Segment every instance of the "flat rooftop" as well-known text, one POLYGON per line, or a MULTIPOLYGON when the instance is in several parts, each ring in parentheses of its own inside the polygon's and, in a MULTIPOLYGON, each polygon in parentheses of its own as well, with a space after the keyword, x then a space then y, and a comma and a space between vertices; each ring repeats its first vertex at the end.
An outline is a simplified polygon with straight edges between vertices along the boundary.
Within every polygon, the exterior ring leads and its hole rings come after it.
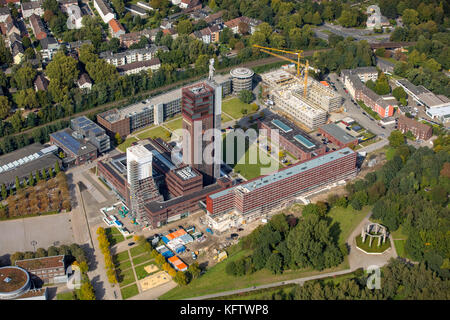
POLYGON ((22 177, 32 172, 36 172, 36 170, 41 170, 45 168, 53 167, 59 159, 54 153, 57 148, 56 146, 47 147, 38 143, 36 143, 6 154, 0 157, 0 182, 9 183, 15 180, 15 176, 22 177))
POLYGON ((41 269, 56 268, 60 268, 65 266, 64 261, 64 255, 59 255, 57 256, 45 257, 39 258, 20 260, 16 261, 16 266, 18 266, 28 271, 36 270, 41 269))
POLYGON ((184 180, 188 180, 193 178, 199 176, 190 166, 186 166, 177 170, 175 170, 175 172, 178 176, 184 180))
POLYGON ((334 123, 330 123, 319 127, 321 129, 332 136, 336 139, 340 141, 341 143, 346 144, 356 140, 356 138, 346 132, 334 123))
POLYGON ((317 149, 322 147, 322 143, 316 140, 298 127, 291 121, 280 116, 276 114, 271 114, 267 116, 261 121, 271 129, 278 129, 279 134, 283 137, 288 140, 295 145, 305 152, 310 152, 317 149))
POLYGON ((320 166, 344 157, 355 152, 347 147, 342 149, 341 149, 310 160, 305 162, 290 166, 274 173, 251 180, 219 192, 210 195, 210 199, 214 199, 226 195, 237 189, 245 193, 251 192, 276 182, 281 181, 287 178, 320 166))
POLYGON ((0 293, 4 293, 13 292, 20 289, 26 284, 29 279, 28 273, 24 270, 16 267, 9 266, 0 268, 0 293))

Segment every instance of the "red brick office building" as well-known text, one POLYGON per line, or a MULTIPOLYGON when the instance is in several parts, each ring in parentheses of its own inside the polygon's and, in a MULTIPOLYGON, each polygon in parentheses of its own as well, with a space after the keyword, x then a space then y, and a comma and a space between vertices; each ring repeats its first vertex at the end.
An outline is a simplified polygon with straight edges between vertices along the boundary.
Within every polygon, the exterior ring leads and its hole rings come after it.
POLYGON ((356 162, 357 154, 349 148, 344 148, 307 161, 290 166, 272 174, 254 179, 248 181, 239 185, 208 195, 206 202, 207 211, 210 216, 215 217, 233 211, 237 211, 246 216, 256 215, 266 213, 283 203, 297 196, 327 184, 355 175, 357 171, 356 162))
POLYGON ((411 131, 414 136, 418 139, 427 140, 432 137, 432 127, 425 124, 404 116, 400 116, 398 120, 398 130, 405 134, 409 131, 411 131))

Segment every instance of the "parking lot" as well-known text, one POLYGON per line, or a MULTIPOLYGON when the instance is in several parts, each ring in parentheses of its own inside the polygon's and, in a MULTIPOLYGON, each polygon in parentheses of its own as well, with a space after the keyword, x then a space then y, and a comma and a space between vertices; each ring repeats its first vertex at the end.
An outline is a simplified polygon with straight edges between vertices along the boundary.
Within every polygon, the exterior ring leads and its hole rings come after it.
POLYGON ((0 256, 7 254, 11 254, 18 251, 33 251, 38 248, 47 248, 53 245, 57 246, 74 243, 71 220, 71 213, 61 213, 52 215, 5 221, 0 222, 0 256))

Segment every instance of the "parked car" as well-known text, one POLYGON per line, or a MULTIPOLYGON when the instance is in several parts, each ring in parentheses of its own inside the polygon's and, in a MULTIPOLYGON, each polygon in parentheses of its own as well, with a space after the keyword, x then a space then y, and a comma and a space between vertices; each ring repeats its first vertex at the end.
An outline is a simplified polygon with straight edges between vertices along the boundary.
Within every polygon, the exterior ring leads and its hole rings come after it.
POLYGON ((381 126, 382 129, 386 129, 385 126, 381 126))
POLYGON ((243 231, 245 229, 242 228, 238 228, 238 231, 243 231))
POLYGON ((136 243, 134 242, 130 242, 129 241, 128 246, 132 246, 136 243))

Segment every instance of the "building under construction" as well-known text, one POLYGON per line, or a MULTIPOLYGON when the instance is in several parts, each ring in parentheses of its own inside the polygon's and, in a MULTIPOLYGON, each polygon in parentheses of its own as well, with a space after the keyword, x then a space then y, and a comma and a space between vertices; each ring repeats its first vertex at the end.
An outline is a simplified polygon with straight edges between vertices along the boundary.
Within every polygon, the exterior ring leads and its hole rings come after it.
POLYGON ((306 94, 304 89, 305 83, 300 79, 282 68, 262 75, 263 85, 263 92, 274 104, 276 109, 289 116, 295 121, 297 121, 309 128, 313 130, 326 123, 327 119, 327 112, 334 112, 340 109, 343 101, 342 97, 332 90, 312 78, 308 78, 306 94))

